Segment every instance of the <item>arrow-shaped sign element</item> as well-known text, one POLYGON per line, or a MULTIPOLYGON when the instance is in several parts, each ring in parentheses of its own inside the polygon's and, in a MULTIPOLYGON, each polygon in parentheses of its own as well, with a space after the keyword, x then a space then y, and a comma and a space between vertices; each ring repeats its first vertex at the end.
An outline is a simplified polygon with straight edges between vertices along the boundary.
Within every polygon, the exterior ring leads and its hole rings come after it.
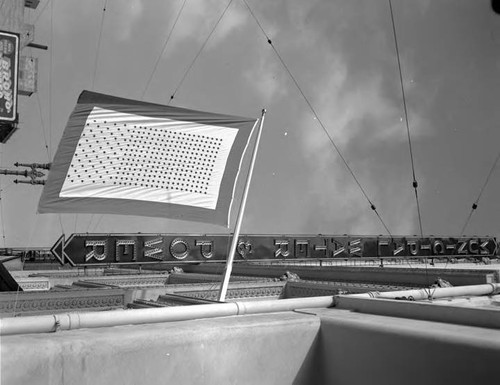
MULTIPOLYGON (((59 262, 63 265, 68 262, 72 265, 75 266, 73 262, 68 256, 65 251, 66 242, 65 241, 65 236, 63 233, 61 236, 50 250, 50 251, 59 262)), ((70 240, 72 237, 71 235, 70 240)))

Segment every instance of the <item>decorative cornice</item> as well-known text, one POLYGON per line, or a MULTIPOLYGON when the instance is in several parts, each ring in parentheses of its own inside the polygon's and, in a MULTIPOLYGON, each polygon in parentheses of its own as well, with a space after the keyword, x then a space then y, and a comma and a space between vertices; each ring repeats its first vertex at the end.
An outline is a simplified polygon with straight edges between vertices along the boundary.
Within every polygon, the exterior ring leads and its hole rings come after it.
POLYGON ((403 286, 385 285, 350 282, 333 282, 311 281, 301 281, 299 282, 288 282, 284 290, 285 298, 310 297, 315 296, 323 296, 343 294, 362 293, 372 291, 381 291, 408 290, 416 288, 412 286, 403 286))
POLYGON ((111 277, 107 276, 103 277, 97 277, 90 279, 81 280, 72 284, 79 286, 87 286, 90 284, 103 285, 107 285, 124 288, 139 287, 158 287, 165 286, 168 281, 168 275, 162 274, 157 274, 153 275, 123 276, 111 277))
MULTIPOLYGON (((229 288, 227 292, 226 299, 233 299, 257 298, 266 297, 278 297, 282 296, 284 284, 276 284, 272 286, 267 285, 265 286, 260 286, 236 288, 229 288)), ((180 291, 176 291, 175 294, 195 298, 216 301, 218 296, 218 289, 213 289, 211 290, 200 290, 180 291)))
POLYGON ((50 289, 50 283, 49 279, 24 278, 17 278, 16 281, 23 290, 24 291, 46 291, 50 289))
POLYGON ((9 293, 0 293, 0 317, 16 315, 28 315, 52 313, 71 311, 79 311, 100 310, 112 308, 125 308, 125 290, 116 289, 107 289, 105 290, 89 290, 67 291, 29 292, 9 293))

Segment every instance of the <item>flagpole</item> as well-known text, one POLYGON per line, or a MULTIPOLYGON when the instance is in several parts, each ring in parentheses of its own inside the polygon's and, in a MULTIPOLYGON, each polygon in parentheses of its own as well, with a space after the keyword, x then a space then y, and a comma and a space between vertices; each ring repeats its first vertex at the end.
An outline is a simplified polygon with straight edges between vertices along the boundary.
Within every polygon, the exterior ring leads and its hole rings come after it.
POLYGON ((218 295, 218 301, 224 302, 225 300, 235 254, 238 243, 240 231, 244 213, 247 198, 251 180, 255 163, 261 137, 266 110, 263 108, 258 131, 247 178, 240 206, 237 220, 229 253, 226 263, 223 280, 218 295))

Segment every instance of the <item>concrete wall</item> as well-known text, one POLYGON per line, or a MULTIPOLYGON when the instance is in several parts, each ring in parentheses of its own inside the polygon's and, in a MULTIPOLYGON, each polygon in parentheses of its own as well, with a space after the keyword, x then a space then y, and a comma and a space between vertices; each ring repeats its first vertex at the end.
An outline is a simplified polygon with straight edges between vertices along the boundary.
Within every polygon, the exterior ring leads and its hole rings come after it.
POLYGON ((436 384, 480 384, 497 383, 500 378, 500 330, 473 327, 357 313, 345 310, 333 311, 320 311, 316 314, 321 317, 321 326, 319 342, 319 353, 324 383, 341 385, 346 384, 403 384, 407 385, 436 384))
POLYGON ((388 385, 393 384, 481 384, 497 383, 500 376, 500 330, 359 313, 340 309, 323 309, 280 313, 144 325, 68 331, 46 334, 3 336, 0 341, 1 356, 1 384, 77 384, 124 384, 370 384, 388 385))
POLYGON ((314 380, 313 355, 321 320, 314 316, 288 312, 269 315, 246 316, 146 325, 67 331, 50 334, 39 334, 1 337, 1 384, 48 384, 52 385, 65 384, 79 385, 142 384, 306 384, 318 383, 314 380))

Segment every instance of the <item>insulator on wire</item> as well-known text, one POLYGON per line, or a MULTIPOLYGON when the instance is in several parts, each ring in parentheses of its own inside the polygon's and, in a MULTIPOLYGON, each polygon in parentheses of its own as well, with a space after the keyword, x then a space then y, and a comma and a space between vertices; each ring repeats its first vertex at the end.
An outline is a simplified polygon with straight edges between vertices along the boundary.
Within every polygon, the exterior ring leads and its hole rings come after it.
POLYGON ((271 45, 272 45, 272 41, 269 39, 266 41, 271 45))
POLYGON ((371 204, 371 209, 375 211, 376 209, 376 208, 374 204, 371 204))
POLYGON ((474 210, 477 209, 478 206, 475 202, 472 206, 473 211, 474 210))
POLYGON ((413 182, 413 188, 417 188, 418 187, 418 183, 415 179, 413 182))

